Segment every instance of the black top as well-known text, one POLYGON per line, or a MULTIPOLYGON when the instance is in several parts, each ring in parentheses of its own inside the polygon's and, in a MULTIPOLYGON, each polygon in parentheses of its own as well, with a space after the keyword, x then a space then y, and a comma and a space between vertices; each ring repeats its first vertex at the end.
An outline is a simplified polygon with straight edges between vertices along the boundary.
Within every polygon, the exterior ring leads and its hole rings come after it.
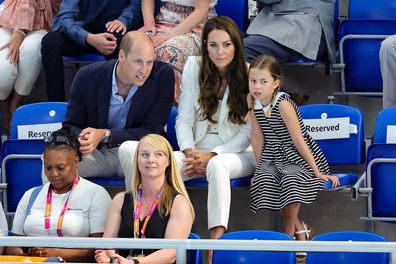
MULTIPOLYGON (((118 237, 123 238, 133 238, 133 226, 134 208, 132 194, 131 192, 127 192, 124 197, 124 201, 123 206, 121 212, 121 218, 122 216, 118 237)), ((148 222, 145 232, 145 238, 164 238, 167 225, 169 219, 169 215, 163 218, 159 215, 158 206, 148 222)), ((158 250, 159 249, 144 249, 143 254, 146 256, 158 250)), ((120 250, 119 254, 125 257, 130 254, 130 250, 120 250)), ((131 253, 133 255, 140 255, 142 252, 142 249, 133 249, 131 253)), ((143 221, 140 221, 140 229, 142 229, 145 218, 143 221)), ((175 192, 174 196, 175 198, 177 194, 175 192)))

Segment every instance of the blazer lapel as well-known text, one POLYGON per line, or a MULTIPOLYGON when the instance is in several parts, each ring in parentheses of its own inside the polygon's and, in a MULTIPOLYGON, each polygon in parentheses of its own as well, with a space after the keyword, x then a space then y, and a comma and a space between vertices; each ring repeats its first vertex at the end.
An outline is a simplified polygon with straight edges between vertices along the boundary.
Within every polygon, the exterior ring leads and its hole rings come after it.
POLYGON ((229 93, 229 88, 227 87, 224 94, 222 101, 220 105, 219 120, 219 126, 225 119, 225 122, 228 117, 229 110, 227 105, 227 101, 229 93))
POLYGON ((112 77, 113 69, 115 64, 115 60, 111 64, 110 62, 105 72, 105 73, 98 78, 97 93, 97 122, 99 128, 108 128, 108 117, 109 113, 110 101, 112 94, 112 77))

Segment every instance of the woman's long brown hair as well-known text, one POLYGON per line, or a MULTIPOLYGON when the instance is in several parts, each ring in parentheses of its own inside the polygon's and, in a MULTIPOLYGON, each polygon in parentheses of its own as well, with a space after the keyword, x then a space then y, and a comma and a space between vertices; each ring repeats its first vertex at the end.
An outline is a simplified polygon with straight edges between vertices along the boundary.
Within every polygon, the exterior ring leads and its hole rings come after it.
POLYGON ((214 30, 222 30, 229 34, 231 41, 235 48, 234 58, 226 68, 224 77, 228 86, 229 92, 227 103, 229 110, 228 121, 238 125, 246 123, 246 117, 248 112, 248 108, 246 98, 248 91, 248 81, 247 68, 244 57, 244 51, 242 39, 240 31, 238 27, 233 20, 228 17, 221 16, 209 19, 206 23, 203 29, 201 46, 202 52, 202 59, 200 67, 199 77, 200 95, 198 101, 201 107, 201 114, 203 120, 207 119, 210 123, 216 123, 212 118, 216 112, 218 105, 217 94, 222 84, 222 81, 219 69, 214 64, 209 57, 207 46, 207 41, 209 33, 214 30))

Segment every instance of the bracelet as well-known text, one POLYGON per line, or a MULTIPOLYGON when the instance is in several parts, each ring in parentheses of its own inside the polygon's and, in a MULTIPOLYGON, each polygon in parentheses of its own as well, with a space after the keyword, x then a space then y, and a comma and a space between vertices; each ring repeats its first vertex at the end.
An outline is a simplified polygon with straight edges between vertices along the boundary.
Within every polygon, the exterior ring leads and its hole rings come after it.
POLYGON ((18 32, 22 34, 24 37, 26 34, 26 33, 19 29, 13 29, 13 32, 18 32))

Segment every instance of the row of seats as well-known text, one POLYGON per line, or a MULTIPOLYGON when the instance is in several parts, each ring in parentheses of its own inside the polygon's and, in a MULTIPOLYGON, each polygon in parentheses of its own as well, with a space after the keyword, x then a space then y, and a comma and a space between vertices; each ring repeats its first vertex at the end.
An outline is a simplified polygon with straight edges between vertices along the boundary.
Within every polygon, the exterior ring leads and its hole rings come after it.
MULTIPOLYGON (((230 264, 253 263, 265 263, 292 264, 296 263, 295 252, 279 252, 257 251, 227 250, 215 250, 213 254, 213 263, 226 263, 230 264)), ((340 252, 308 252, 306 260, 306 264, 348 264, 352 263, 367 264, 389 264, 389 253, 378 253, 360 252, 356 253, 340 252)), ((318 235, 313 238, 312 241, 358 241, 387 242, 386 238, 380 235, 364 232, 354 232, 336 232, 318 235)), ((258 240, 292 240, 291 237, 285 234, 271 231, 255 230, 242 231, 226 233, 218 239, 258 240)))
MULTIPOLYGON (((41 154, 44 148, 43 140, 34 138, 42 138, 46 131, 51 131, 60 128, 66 112, 67 103, 54 103, 46 102, 26 105, 18 108, 13 116, 10 139, 3 143, 1 156, 2 162, 2 183, 6 183, 8 187, 3 194, 5 203, 4 208, 6 212, 13 212, 24 192, 30 188, 41 184, 41 154)), ((304 105, 300 109, 305 124, 310 127, 311 135, 315 138, 331 165, 348 164, 363 164, 364 154, 364 125, 362 113, 358 109, 348 106, 332 104, 304 105)), ((380 114, 378 120, 383 120, 382 125, 377 125, 375 143, 386 143, 386 126, 396 123, 392 118, 391 107, 380 114)), ((178 150, 175 129, 175 119, 177 115, 177 109, 173 107, 167 126, 167 135, 174 148, 178 150)), ((354 172, 335 173, 340 179, 341 187, 354 184, 359 176, 354 172)), ((124 178, 103 178, 91 179, 96 183, 105 186, 124 186, 124 178)), ((229 181, 232 187, 249 187, 251 175, 246 175, 246 177, 229 181)), ((198 179, 185 182, 188 188, 208 186, 206 179, 198 179)), ((331 190, 330 182, 326 182, 325 189, 331 190)))
POLYGON ((338 34, 339 43, 340 63, 332 66, 341 69, 341 94, 374 95, 382 95, 382 80, 379 61, 379 52, 381 41, 387 37, 396 33, 396 6, 394 1, 384 0, 379 0, 375 1, 369 0, 349 0, 348 20, 341 21, 338 34))

